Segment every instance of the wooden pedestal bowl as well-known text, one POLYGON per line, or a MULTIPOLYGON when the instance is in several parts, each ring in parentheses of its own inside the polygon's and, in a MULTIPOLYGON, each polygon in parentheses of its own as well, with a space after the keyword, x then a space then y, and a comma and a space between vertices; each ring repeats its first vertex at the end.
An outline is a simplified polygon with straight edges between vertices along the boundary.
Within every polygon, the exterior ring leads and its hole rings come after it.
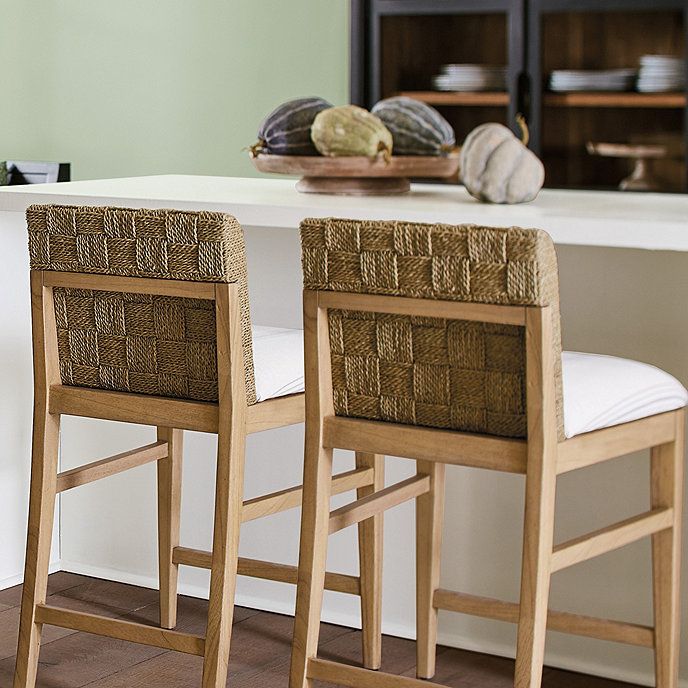
POLYGON ((457 175, 459 164, 459 155, 457 151, 445 156, 393 156, 387 161, 381 156, 374 159, 363 157, 288 156, 261 154, 251 157, 255 166, 260 172, 294 175, 301 175, 295 187, 299 192, 345 195, 386 195, 407 193, 410 189, 410 177, 423 178, 449 178, 457 175))

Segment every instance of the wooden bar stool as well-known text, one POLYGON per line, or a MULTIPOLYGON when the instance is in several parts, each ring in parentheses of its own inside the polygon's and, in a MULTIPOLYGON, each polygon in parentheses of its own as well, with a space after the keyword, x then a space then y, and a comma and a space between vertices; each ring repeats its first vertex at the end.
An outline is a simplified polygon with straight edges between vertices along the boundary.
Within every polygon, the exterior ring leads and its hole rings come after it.
MULTIPOLYGON (((236 574, 296 584, 296 566, 238 558, 240 523, 300 506, 301 486, 249 500, 242 505, 245 440, 248 434, 304 421, 302 331, 251 327, 243 233, 235 218, 220 213, 63 206, 33 206, 28 209, 35 392, 31 487, 26 564, 14 688, 34 688, 42 626, 48 624, 203 656, 203 688, 220 688, 226 685, 236 574), (157 461, 159 536, 160 628, 47 606, 46 589, 56 494, 152 461, 157 461), (184 429, 218 434, 213 552, 182 548, 179 543, 183 433, 184 429), (60 418, 63 414, 156 426, 157 441, 58 475, 60 418), (170 630, 176 626, 178 568, 180 564, 211 569, 207 633, 200 637, 170 630)), ((381 516, 370 519, 359 529, 360 575, 327 574, 327 588, 361 596, 366 667, 379 667, 380 637, 381 516)), ((355 490, 363 497, 383 481, 381 457, 359 452, 355 469, 335 477, 332 492, 355 490)))
POLYGON ((673 377, 651 366, 618 358, 561 352, 556 254, 550 238, 543 230, 331 220, 305 220, 301 227, 305 321, 306 437, 302 532, 290 688, 304 688, 315 680, 362 688, 427 688, 434 673, 438 608, 519 624, 514 686, 524 688, 540 687, 547 629, 654 648, 658 688, 677 688, 679 627, 679 581, 686 390, 673 377), (394 677, 316 657, 328 534, 414 497, 416 501, 417 611, 417 678, 394 677), (526 498, 520 604, 439 589, 445 464, 477 467, 525 475, 526 498), (647 536, 652 536, 654 627, 548 611, 550 574, 647 536), (556 476, 648 447, 651 451, 651 506, 648 512, 555 546, 553 540, 556 476), (417 475, 329 513, 333 448, 406 457, 417 461, 417 475))

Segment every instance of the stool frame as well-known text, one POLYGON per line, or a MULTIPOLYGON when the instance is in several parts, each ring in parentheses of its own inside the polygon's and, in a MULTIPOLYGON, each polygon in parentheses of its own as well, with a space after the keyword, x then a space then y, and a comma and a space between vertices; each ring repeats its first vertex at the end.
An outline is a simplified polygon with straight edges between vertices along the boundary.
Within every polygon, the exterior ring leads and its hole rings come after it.
POLYGON ((361 688, 431 688, 439 685, 426 681, 434 675, 438 609, 442 609, 519 624, 514 685, 518 688, 540 688, 547 629, 654 649, 657 688, 677 688, 678 681, 680 574, 685 408, 562 440, 558 440, 551 306, 511 306, 305 289, 304 294, 304 319, 306 370, 306 437, 301 545, 290 688, 307 688, 316 680, 361 688), (330 309, 508 324, 525 328, 527 440, 513 439, 334 415, 328 313, 330 309), (417 679, 395 676, 318 658, 317 650, 328 535, 336 530, 410 499, 416 500, 417 590, 417 679), (514 603, 441 589, 439 585, 445 470, 447 463, 525 475, 526 492, 520 602, 514 603), (550 574, 646 537, 652 537, 654 623, 653 627, 548 610, 550 574), (651 506, 650 511, 557 545, 553 542, 556 476, 643 449, 651 449, 651 506), (384 454, 417 460, 417 475, 368 498, 360 500, 329 513, 333 448, 384 454))
MULTIPOLYGON (((304 394, 297 394, 247 405, 240 323, 240 302, 236 283, 199 282, 50 271, 31 270, 34 388, 34 410, 31 482, 26 563, 14 688, 32 688, 36 681, 42 626, 47 624, 203 656, 203 688, 218 688, 226 686, 234 602, 236 574, 292 583, 297 581, 297 567, 238 557, 240 523, 300 506, 300 486, 243 501, 245 435, 304 421, 304 394), (62 385, 60 378, 53 289, 59 287, 212 300, 215 304, 218 382, 218 403, 212 403, 62 385), (157 462, 160 600, 160 628, 46 605, 48 572, 56 494, 152 461, 157 462), (212 553, 183 547, 179 544, 183 429, 218 434, 215 510, 212 553), (58 474, 59 421, 63 414, 156 426, 157 442, 58 474), (178 565, 187 565, 211 569, 208 621, 205 637, 174 631, 177 617, 178 565)), ((359 527, 360 576, 328 573, 325 584, 328 588, 360 596, 364 629, 363 644, 364 664, 374 670, 380 663, 380 587, 382 556, 382 515, 374 515, 359 527)), ((383 457, 359 451, 355 469, 341 474, 333 482, 332 494, 356 489, 361 498, 380 488, 384 482, 383 457)))

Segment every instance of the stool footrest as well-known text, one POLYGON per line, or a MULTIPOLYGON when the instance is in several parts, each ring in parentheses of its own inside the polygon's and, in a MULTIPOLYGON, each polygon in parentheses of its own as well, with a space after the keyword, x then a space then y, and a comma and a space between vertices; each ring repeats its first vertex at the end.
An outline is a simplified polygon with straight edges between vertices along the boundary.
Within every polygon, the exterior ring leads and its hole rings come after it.
MULTIPOLYGON (((301 506, 303 490, 301 485, 248 500, 243 503, 242 516, 242 522, 250 521, 265 516, 270 515, 301 506)), ((361 468, 342 473, 332 478, 331 491, 333 495, 338 494, 373 484, 374 478, 373 468, 361 468)))
POLYGON ((445 688, 447 687, 427 680, 391 674, 384 672, 371 670, 322 659, 316 658, 309 660, 306 675, 310 679, 347 686, 351 688, 445 688))
MULTIPOLYGON (((238 561, 238 575, 242 575, 285 583, 297 584, 298 571, 297 566, 240 557, 238 561)), ((173 551, 173 563, 201 568, 210 569, 212 564, 212 552, 182 547, 176 547, 173 551)), ((360 595, 360 577, 344 574, 327 572, 325 578, 325 588, 333 591, 356 595, 360 595)))
POLYGON ((205 639, 202 637, 118 619, 112 619, 90 614, 44 605, 37 605, 35 615, 37 623, 51 625, 87 633, 91 633, 112 638, 161 648, 199 656, 204 656, 205 639))
POLYGON ((168 445, 166 441, 159 441, 154 443, 125 452, 60 473, 57 477, 57 493, 62 492, 139 466, 150 462, 159 460, 166 457, 168 453, 168 445))
POLYGON ((372 517, 379 513, 426 493, 430 490, 430 476, 420 474, 364 497, 331 512, 329 522, 329 533, 331 534, 354 524, 372 517))
POLYGON ((558 545, 554 548, 551 563, 551 571, 555 572, 624 546, 642 538, 672 527, 674 519, 674 512, 672 508, 658 508, 624 520, 589 534, 578 537, 558 545))
MULTIPOLYGON (((650 648, 654 647, 654 629, 647 626, 551 610, 548 612, 547 627, 550 630, 581 636, 650 648)), ((435 608, 511 623, 519 623, 519 604, 492 598, 471 595, 439 588, 434 594, 433 604, 435 608)))

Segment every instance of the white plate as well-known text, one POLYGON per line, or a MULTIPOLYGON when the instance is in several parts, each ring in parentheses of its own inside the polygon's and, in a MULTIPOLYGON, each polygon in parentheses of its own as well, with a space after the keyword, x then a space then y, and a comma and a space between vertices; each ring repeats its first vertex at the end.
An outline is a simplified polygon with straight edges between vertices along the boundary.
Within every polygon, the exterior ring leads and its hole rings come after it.
POLYGON ((645 55, 640 57, 640 65, 652 65, 671 66, 683 64, 685 63, 684 58, 674 56, 662 55, 645 55))
POLYGON ((502 65, 491 65, 471 64, 451 63, 441 65, 441 69, 446 70, 446 69, 468 71, 484 72, 487 71, 506 71, 506 66, 502 65))
POLYGON ((609 77, 613 78, 618 77, 631 77, 636 75, 637 71, 635 68, 625 68, 623 69, 597 70, 553 70, 551 74, 553 76, 561 77, 584 78, 605 78, 609 77))

